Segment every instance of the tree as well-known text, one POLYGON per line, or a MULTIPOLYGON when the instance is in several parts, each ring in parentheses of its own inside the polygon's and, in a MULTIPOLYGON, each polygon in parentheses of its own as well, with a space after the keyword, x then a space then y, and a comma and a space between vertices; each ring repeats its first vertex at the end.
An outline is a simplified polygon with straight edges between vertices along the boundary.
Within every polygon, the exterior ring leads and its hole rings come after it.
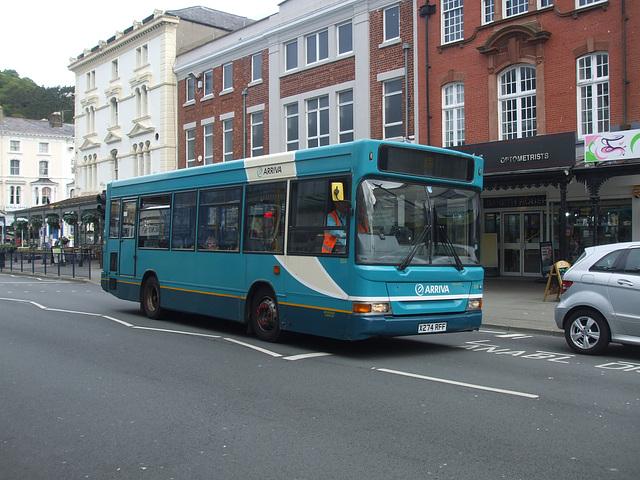
POLYGON ((58 86, 47 88, 36 85, 30 78, 21 78, 16 71, 7 69, 0 72, 0 104, 3 108, 4 115, 22 118, 37 119, 48 119, 53 112, 71 112, 66 120, 73 120, 74 102, 74 87, 68 86, 62 87, 58 86))

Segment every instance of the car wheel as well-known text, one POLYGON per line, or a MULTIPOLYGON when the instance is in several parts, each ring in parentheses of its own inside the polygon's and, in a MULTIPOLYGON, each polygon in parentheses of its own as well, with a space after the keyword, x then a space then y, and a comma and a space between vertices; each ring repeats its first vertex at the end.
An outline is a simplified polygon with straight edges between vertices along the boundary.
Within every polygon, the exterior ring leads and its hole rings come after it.
POLYGON ((610 341, 610 330, 606 321, 602 315, 597 312, 590 310, 578 310, 570 315, 565 324, 565 338, 571 349, 580 354, 588 354, 593 355, 601 353, 606 349, 610 341))
POLYGON ((141 295, 141 307, 143 311, 148 318, 156 320, 160 318, 162 314, 160 286, 157 277, 149 277, 143 284, 141 295))
POLYGON ((279 338, 281 333, 279 322, 279 311, 275 296, 270 289, 264 287, 259 289, 252 299, 251 312, 250 319, 252 328, 258 338, 264 341, 271 342, 276 342, 279 338))

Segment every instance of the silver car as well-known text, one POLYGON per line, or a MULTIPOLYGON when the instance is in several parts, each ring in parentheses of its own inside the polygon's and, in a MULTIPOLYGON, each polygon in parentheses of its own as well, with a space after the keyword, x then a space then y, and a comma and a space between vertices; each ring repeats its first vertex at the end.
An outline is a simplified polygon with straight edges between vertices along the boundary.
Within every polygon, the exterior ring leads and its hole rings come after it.
POLYGON ((585 354, 598 354, 603 352, 610 342, 632 345, 640 345, 640 242, 627 242, 586 248, 584 252, 575 263, 563 276, 562 297, 555 309, 554 315, 557 326, 564 330, 567 343, 575 352, 585 354))

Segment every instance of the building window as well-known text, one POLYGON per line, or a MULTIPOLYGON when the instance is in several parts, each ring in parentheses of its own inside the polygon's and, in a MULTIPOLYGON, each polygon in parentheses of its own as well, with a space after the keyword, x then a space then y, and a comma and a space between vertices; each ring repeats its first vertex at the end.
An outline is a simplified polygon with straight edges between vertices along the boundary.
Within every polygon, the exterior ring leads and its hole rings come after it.
POLYGON ((95 133, 95 109, 92 105, 91 107, 85 109, 85 122, 86 134, 91 134, 95 133))
POLYGON ((118 100, 114 98, 113 97, 110 101, 111 121, 111 127, 114 127, 119 125, 119 111, 118 100))
POLYGON ((504 17, 506 18, 528 12, 529 0, 503 0, 503 7, 504 17))
POLYGON ((383 100, 384 108, 383 112, 384 136, 385 139, 402 137, 403 133, 402 116, 402 79, 396 79, 384 83, 383 88, 383 100))
POLYGON ((339 143, 349 142, 354 140, 354 119, 353 96, 353 90, 349 90, 344 92, 340 92, 338 95, 339 128, 339 143))
POLYGON ((297 41, 298 40, 285 44, 285 65, 286 71, 292 70, 298 67, 298 48, 297 41))
POLYGON ((448 43, 464 39, 463 38, 463 0, 443 0, 442 4, 443 34, 444 34, 443 43, 448 43))
POLYGON ((136 49, 136 68, 146 65, 148 62, 148 47, 146 44, 141 46, 136 49))
POLYGON ((232 119, 223 121, 223 157, 224 161, 228 161, 233 160, 233 123, 232 119))
POLYGON ((44 155, 49 154, 49 143, 47 142, 39 142, 38 147, 38 153, 44 155))
POLYGON ((538 0, 538 9, 544 8, 548 7, 553 6, 553 0, 538 0))
POLYGON ((604 3, 608 0, 577 0, 577 7, 585 7, 593 4, 604 3))
POLYGON ((464 84, 461 82, 446 85, 443 89, 443 145, 446 147, 464 145, 465 141, 465 123, 464 100, 464 84))
POLYGON ((42 195, 41 204, 43 205, 50 204, 52 200, 52 193, 51 188, 47 187, 43 187, 41 191, 42 195))
POLYGON ((86 89, 87 91, 91 90, 95 88, 95 70, 86 73, 86 89))
POLYGON ((20 205, 21 203, 21 187, 19 186, 11 186, 10 189, 10 202, 8 202, 12 205, 20 205))
POLYGON ((352 22, 348 22, 337 27, 338 42, 338 55, 341 55, 349 53, 353 51, 353 29, 352 22))
POLYGON ((389 41, 400 37, 400 33, 399 6, 396 6, 388 8, 384 10, 384 42, 389 41))
POLYGON ((298 104, 296 103, 285 106, 286 132, 286 151, 294 151, 299 149, 299 111, 298 104))
POLYGON ((609 55, 605 52, 597 52, 578 58, 577 63, 578 118, 579 132, 579 137, 596 133, 608 132, 610 127, 609 68, 609 55))
POLYGON ((309 148, 325 145, 329 145, 329 96, 325 96, 307 100, 307 143, 309 148))
POLYGON ((190 76, 186 78, 186 102, 190 102, 194 101, 195 97, 195 79, 190 76))
POLYGON ((507 139, 531 137, 537 135, 536 98, 536 73, 535 68, 528 65, 519 65, 507 69, 499 78, 499 103, 500 117, 501 139, 507 139))
POLYGON ((227 64, 223 65, 223 91, 232 90, 233 88, 233 66, 232 62, 227 64))
POLYGON ((483 24, 490 23, 494 21, 495 13, 495 0, 483 0, 482 5, 482 12, 483 24))
POLYGON ((251 114, 251 157, 259 156, 263 155, 263 112, 260 112, 251 114))
POLYGON ((214 92, 213 87, 213 69, 210 69, 204 72, 204 96, 212 96, 214 92))
POLYGON ((205 165, 213 164, 213 124, 209 124, 204 126, 204 161, 205 165))
POLYGON ((186 133, 186 164, 187 168, 194 167, 195 165, 195 129, 187 129, 185 133, 186 133))
POLYGON ((11 159, 13 160, 10 160, 10 175, 13 176, 19 176, 20 174, 20 160, 15 159, 11 159))
POLYGON ((48 178, 49 174, 48 165, 49 167, 49 162, 45 160, 41 160, 39 163, 39 176, 42 178, 48 178))
POLYGON ((258 81, 262 79, 262 52, 259 53, 252 56, 252 82, 258 81))
POLYGON ((119 69, 118 60, 116 59, 111 62, 111 79, 114 80, 118 78, 119 78, 119 69))
POLYGON ((146 116, 148 113, 148 105, 147 86, 141 86, 140 88, 136 88, 135 92, 136 106, 136 118, 140 118, 146 116))
POLYGON ((19 140, 10 140, 10 144, 9 151, 12 152, 18 152, 18 154, 21 150, 21 141, 19 140))
POLYGON ((328 30, 323 30, 323 31, 310 35, 305 38, 306 42, 306 61, 307 65, 315 63, 328 58, 328 30))

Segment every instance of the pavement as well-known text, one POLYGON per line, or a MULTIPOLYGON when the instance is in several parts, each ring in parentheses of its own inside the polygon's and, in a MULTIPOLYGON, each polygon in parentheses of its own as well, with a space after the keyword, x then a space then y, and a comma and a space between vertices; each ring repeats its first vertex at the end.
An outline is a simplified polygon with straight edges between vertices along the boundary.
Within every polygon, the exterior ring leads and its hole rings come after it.
POLYGON ((543 332, 560 336, 564 333, 556 327, 554 317, 554 308, 559 302, 557 292, 547 294, 545 302, 544 300, 547 282, 540 277, 521 277, 500 276, 496 277, 485 277, 483 288, 483 328, 496 328, 524 332, 543 332))
MULTIPOLYGON (((547 282, 540 277, 520 277, 498 276, 496 277, 485 277, 484 282, 483 305, 483 329, 496 329, 519 332, 544 333, 560 336, 564 333, 556 327, 554 319, 554 308, 558 302, 557 293, 549 293, 543 302, 547 282)), ((100 285, 100 278, 101 268, 98 262, 94 261, 91 268, 92 278, 82 277, 75 277, 76 281, 87 281, 100 285)), ((4 273, 10 273, 5 268, 4 273)))

